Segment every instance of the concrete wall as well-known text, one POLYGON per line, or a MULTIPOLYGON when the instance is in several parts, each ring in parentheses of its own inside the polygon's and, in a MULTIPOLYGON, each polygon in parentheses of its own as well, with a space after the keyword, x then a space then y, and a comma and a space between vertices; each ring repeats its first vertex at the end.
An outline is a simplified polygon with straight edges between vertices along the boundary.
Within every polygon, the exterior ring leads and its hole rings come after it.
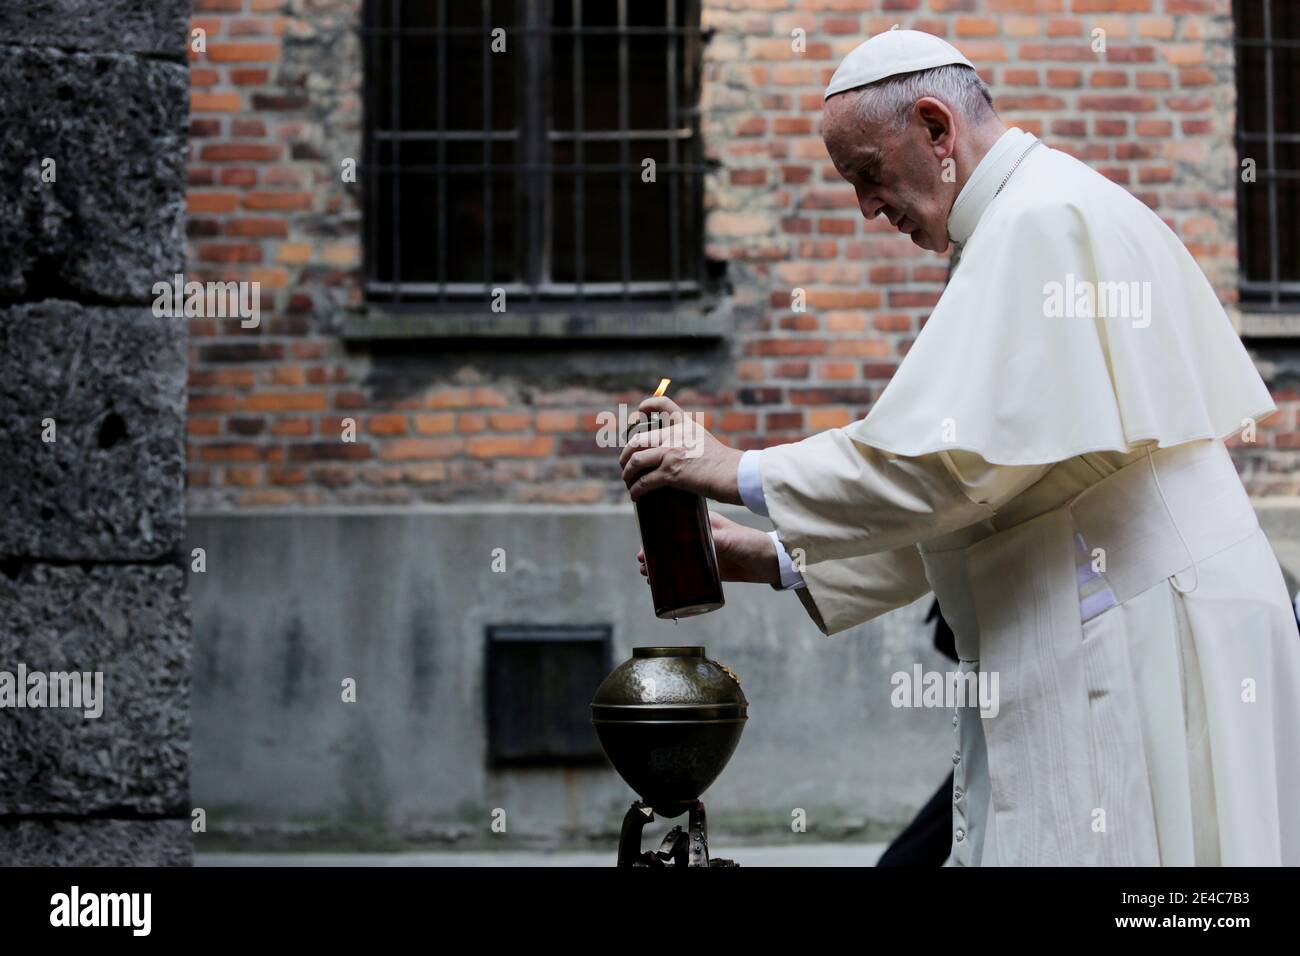
POLYGON ((204 547, 208 570, 190 577, 195 627, 194 800, 207 809, 212 832, 256 835, 250 842, 264 846, 271 833, 347 831, 353 836, 488 839, 491 809, 506 809, 510 837, 612 831, 634 795, 610 768, 489 770, 486 760, 484 649, 486 625, 504 623, 612 624, 616 663, 641 644, 701 644, 738 674, 752 707, 739 750, 706 797, 715 828, 788 834, 792 808, 808 810, 810 829, 832 834, 903 822, 947 774, 951 749, 949 713, 897 710, 889 706, 889 674, 921 660, 927 668, 947 666, 933 650, 923 602, 851 634, 827 638, 810 623, 796 598, 761 586, 728 585, 725 609, 675 625, 654 618, 648 588, 636 572, 637 531, 630 507, 430 507, 418 510, 216 515, 190 515, 188 547, 204 547), (340 681, 357 678, 357 703, 341 702, 340 681), (506 549, 506 573, 491 571, 493 548, 506 549))
POLYGON ((185 321, 157 317, 150 309, 152 284, 181 270, 188 76, 185 60, 189 0, 35 0, 0 5, 0 494, 0 671, 102 673, 102 716, 87 718, 83 709, 5 706, 0 712, 0 865, 125 865, 189 863, 189 624, 179 547, 183 533, 185 321))
MULTIPOLYGON (((630 509, 614 506, 586 508, 432 506, 421 510, 191 515, 188 546, 205 548, 207 571, 190 579, 195 622, 194 793, 216 835, 242 837, 245 845, 266 846, 285 835, 349 844, 462 837, 469 843, 488 843, 492 808, 506 809, 509 839, 611 832, 633 795, 610 768, 491 770, 486 763, 484 648, 486 625, 501 623, 612 624, 617 661, 638 645, 698 643, 737 672, 752 706, 737 754, 705 797, 715 829, 776 839, 788 834, 792 808, 808 810, 810 830, 833 836, 877 836, 908 819, 950 770, 951 728, 947 711, 894 709, 889 702, 890 674, 913 667, 949 669, 931 646, 926 599, 847 634, 826 638, 811 625, 795 597, 760 586, 728 585, 725 609, 675 625, 653 618, 648 589, 635 572, 636 529, 630 509), (342 703, 339 685, 345 676, 357 679, 357 702, 342 703), (493 548, 506 551, 506 572, 491 571, 493 548)), ((1266 523, 1296 560, 1289 572, 1293 588, 1300 570, 1300 507, 1261 508, 1266 523)))

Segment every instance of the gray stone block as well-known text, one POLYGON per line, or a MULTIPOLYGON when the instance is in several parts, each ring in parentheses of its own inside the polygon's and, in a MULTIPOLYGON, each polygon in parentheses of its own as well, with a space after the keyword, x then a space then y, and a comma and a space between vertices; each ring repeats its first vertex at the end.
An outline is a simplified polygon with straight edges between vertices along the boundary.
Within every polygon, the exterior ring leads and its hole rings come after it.
POLYGON ((78 560, 150 560, 169 553, 179 542, 183 533, 185 340, 184 319, 158 318, 147 307, 88 307, 54 300, 0 308, 0 351, 5 364, 0 390, 0 556, 78 560), (42 441, 44 419, 54 419, 54 443, 42 441))
POLYGON ((169 279, 182 268, 188 78, 186 65, 117 54, 96 55, 0 45, 0 129, 5 130, 5 147, 0 152, 0 297, 27 299, 59 297, 95 302, 150 302, 153 282, 169 279), (45 159, 53 160, 54 182, 42 181, 45 159))
POLYGON ((143 53, 181 58, 186 54, 188 20, 191 6, 190 0, 23 0, 0 5, 0 43, 55 47, 93 52, 120 52, 143 53))
POLYGON ((0 570, 0 670, 16 675, 20 663, 30 672, 102 672, 102 716, 87 719, 81 709, 47 707, 4 707, 0 716, 0 817, 37 814, 129 816, 139 814, 180 817, 189 815, 190 691, 189 617, 184 571, 174 566, 121 565, 90 568, 35 564, 0 570))
POLYGON ((187 820, 107 820, 61 821, 0 821, 0 866, 192 866, 191 832, 187 820))

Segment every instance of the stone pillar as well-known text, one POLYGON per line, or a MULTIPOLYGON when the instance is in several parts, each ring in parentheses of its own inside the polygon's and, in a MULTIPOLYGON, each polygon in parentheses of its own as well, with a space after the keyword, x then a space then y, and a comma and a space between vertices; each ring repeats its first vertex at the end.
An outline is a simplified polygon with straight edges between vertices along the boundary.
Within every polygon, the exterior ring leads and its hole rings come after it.
POLYGON ((188 85, 187 52, 190 0, 28 0, 0 5, 0 466, 0 865, 187 865, 190 861, 190 628, 183 552, 185 319, 155 315, 153 285, 182 271, 188 85), (42 696, 31 674, 102 674, 101 713, 56 704, 56 679, 42 696))

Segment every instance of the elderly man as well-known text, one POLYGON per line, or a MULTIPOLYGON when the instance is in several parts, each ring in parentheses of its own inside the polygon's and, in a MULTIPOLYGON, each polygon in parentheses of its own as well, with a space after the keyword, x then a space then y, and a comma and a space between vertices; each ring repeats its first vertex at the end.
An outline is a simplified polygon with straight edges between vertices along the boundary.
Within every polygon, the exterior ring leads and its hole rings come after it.
MULTIPOLYGON (((934 592, 955 632, 962 672, 998 674, 1001 699, 985 717, 974 704, 955 714, 952 865, 1300 864, 1300 821, 1289 807, 1300 786, 1300 640, 1279 568, 1222 441, 1233 434, 1252 441, 1255 422, 1276 408, 1202 272, 1172 232, 1143 203, 1071 157, 1000 121, 971 63, 949 44, 921 32, 894 30, 863 42, 837 69, 826 92, 823 119, 825 148, 869 221, 881 214, 924 250, 954 250, 950 282, 901 366, 865 419, 796 443, 740 454, 684 419, 655 448, 635 441, 620 456, 633 499, 662 486, 682 487, 771 517, 771 536, 713 517, 715 539, 726 578, 794 589, 818 628, 831 635, 934 592)), ((643 412, 678 415, 671 400, 650 399, 643 412)))

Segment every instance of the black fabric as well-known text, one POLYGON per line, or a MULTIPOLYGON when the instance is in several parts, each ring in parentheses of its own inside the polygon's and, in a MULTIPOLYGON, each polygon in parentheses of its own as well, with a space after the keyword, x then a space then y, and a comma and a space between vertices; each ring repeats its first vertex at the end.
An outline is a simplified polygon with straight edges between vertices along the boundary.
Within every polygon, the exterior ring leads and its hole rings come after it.
POLYGON ((952 797, 953 777, 951 772, 940 787, 902 833, 889 845, 876 864, 882 867, 941 867, 950 852, 952 841, 952 797))
POLYGON ((955 636, 943 616, 937 600, 934 600, 925 621, 935 621, 934 646, 938 652, 954 662, 959 660, 955 645, 955 636))

